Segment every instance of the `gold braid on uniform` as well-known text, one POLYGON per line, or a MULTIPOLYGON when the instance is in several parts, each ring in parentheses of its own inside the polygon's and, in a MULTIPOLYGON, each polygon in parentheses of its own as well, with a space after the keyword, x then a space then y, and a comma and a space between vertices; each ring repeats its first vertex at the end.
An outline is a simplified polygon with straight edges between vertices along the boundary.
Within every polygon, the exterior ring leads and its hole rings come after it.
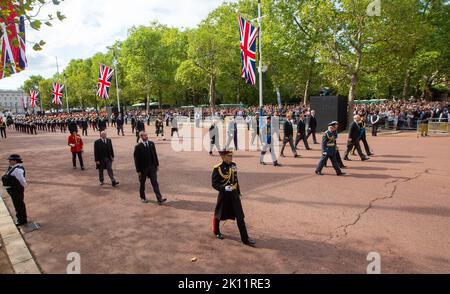
MULTIPOLYGON (((220 175, 223 179, 223 184, 227 186, 235 182, 235 173, 233 169, 231 167, 229 170, 228 174, 223 174, 221 167, 222 163, 215 167, 217 168, 220 175)), ((237 188, 237 183, 233 184, 231 186, 235 191, 237 188)))

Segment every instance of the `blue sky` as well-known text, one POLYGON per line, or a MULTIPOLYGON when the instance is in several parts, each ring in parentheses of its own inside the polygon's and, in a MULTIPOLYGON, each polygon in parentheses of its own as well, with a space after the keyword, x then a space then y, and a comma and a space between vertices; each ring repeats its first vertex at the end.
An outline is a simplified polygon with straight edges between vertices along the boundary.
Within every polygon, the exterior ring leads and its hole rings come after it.
MULTIPOLYGON (((62 22, 56 21, 53 27, 43 27, 39 32, 28 28, 27 33, 27 40, 32 41, 46 40, 46 44, 43 51, 35 52, 31 49, 32 44, 28 44, 28 51, 29 69, 23 72, 4 79, 0 80, 0 89, 18 89, 29 76, 39 74, 47 78, 53 75, 56 71, 56 55, 58 58, 61 72, 71 59, 86 58, 100 51, 106 51, 106 47, 118 40, 125 40, 129 27, 149 24, 153 19, 165 24, 181 28, 186 27, 196 27, 210 12, 221 4, 224 0, 87 0, 65 0, 58 8, 67 18, 62 22)), ((49 6, 40 12, 43 16, 55 11, 55 7, 49 6)))

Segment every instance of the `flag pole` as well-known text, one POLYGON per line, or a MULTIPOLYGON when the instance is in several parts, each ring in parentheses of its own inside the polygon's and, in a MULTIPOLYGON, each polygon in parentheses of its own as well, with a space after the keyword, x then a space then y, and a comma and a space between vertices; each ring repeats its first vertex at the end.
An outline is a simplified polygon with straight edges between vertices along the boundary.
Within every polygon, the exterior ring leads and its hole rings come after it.
MULTIPOLYGON (((57 71, 58 79, 58 84, 59 82, 60 75, 59 71, 59 67, 58 58, 59 57, 55 56, 56 60, 57 71)), ((59 115, 59 111, 61 109, 61 105, 60 105, 58 100, 57 102, 55 98, 55 103, 57 103, 57 107, 59 109, 57 109, 58 111, 57 111, 59 115)))
POLYGON ((114 53, 114 61, 115 73, 116 85, 117 101, 119 116, 121 113, 120 96, 120 90, 118 80, 118 72, 117 65, 118 63, 115 54, 115 50, 114 53))
POLYGON ((260 121, 259 119, 260 125, 260 129, 262 129, 263 125, 262 121, 263 113, 263 84, 262 55, 262 37, 261 39, 262 31, 262 27, 261 6, 261 0, 258 0, 258 18, 259 30, 258 34, 259 44, 259 94, 260 114, 260 121))
POLYGON ((70 115, 69 101, 67 93, 68 91, 67 92, 67 87, 65 73, 63 73, 64 83, 64 90, 66 99, 67 111, 68 115, 70 115))

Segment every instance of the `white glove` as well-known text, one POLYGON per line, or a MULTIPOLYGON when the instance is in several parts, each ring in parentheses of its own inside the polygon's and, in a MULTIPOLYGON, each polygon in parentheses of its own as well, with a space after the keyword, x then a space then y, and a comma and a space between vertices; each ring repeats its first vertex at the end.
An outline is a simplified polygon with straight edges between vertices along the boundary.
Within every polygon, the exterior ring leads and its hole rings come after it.
POLYGON ((233 190, 232 186, 226 186, 225 189, 226 192, 232 192, 233 190))

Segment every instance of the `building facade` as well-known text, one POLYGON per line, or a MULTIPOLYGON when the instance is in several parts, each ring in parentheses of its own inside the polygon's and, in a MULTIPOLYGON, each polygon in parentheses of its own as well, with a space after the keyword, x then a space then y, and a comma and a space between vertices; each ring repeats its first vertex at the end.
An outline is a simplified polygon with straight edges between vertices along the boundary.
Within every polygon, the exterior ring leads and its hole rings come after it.
POLYGON ((24 114, 25 112, 24 106, 23 103, 23 97, 25 97, 25 93, 23 91, 17 90, 0 90, 0 111, 7 112, 11 112, 14 114, 24 114))

